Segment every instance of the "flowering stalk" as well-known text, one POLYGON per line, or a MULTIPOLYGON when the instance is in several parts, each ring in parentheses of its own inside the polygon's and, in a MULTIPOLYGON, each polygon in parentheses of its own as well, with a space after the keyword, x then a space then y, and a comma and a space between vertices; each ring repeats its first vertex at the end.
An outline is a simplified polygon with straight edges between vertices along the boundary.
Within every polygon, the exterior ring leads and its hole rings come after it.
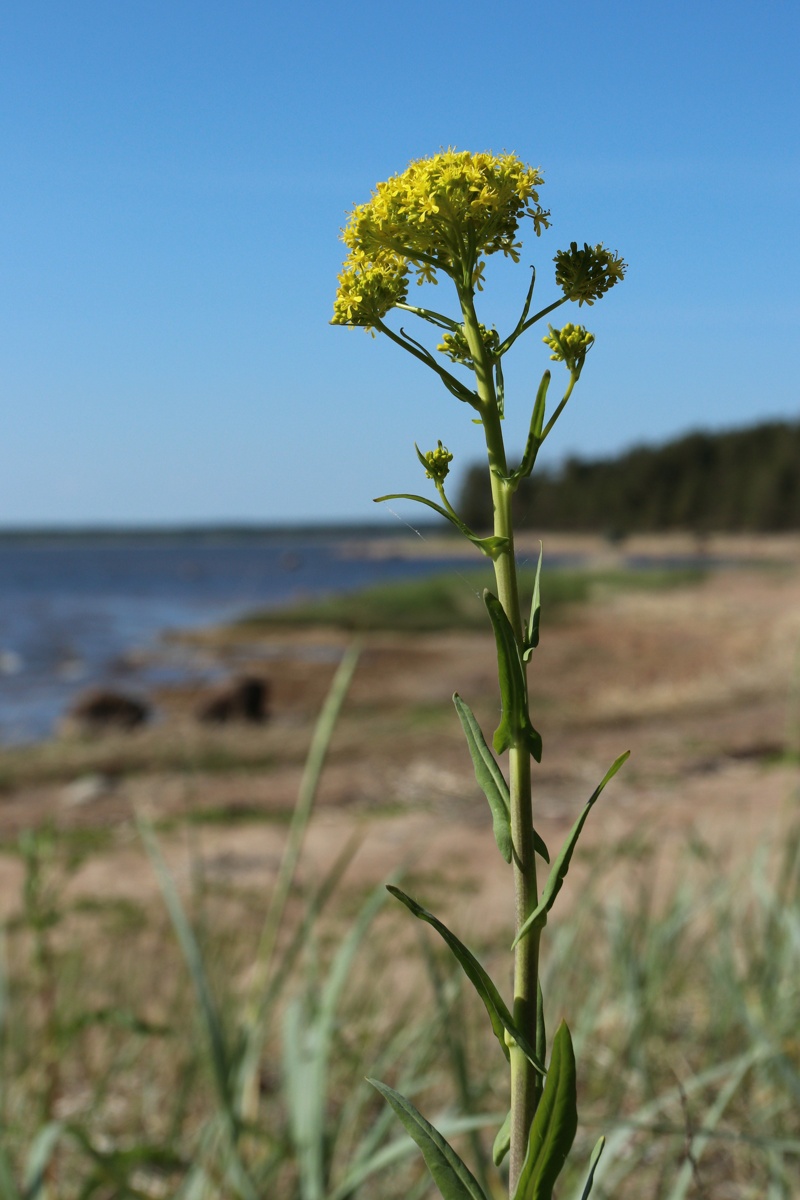
MULTIPOLYGON (((512 498, 521 480, 531 473, 539 450, 568 401, 595 337, 584 328, 571 323, 544 336, 553 360, 564 362, 570 377, 562 399, 545 423, 550 371, 545 371, 537 393, 522 461, 510 471, 502 432, 505 404, 502 359, 518 338, 565 302, 591 305, 624 277, 625 263, 602 246, 574 243, 554 257, 560 297, 529 317, 536 277, 534 272, 517 325, 504 339, 478 321, 475 292, 482 291, 486 256, 499 252, 519 262, 518 225, 529 217, 538 236, 549 224, 549 213, 538 204, 542 175, 513 156, 450 151, 411 163, 406 172, 378 185, 371 201, 354 209, 342 237, 350 252, 339 278, 333 322, 380 332, 436 373, 450 394, 474 409, 485 438, 494 514, 493 535, 480 536, 465 525, 447 498, 444 485, 452 457, 440 441, 436 450, 416 453, 442 504, 408 493, 379 499, 411 498, 436 510, 493 561, 497 593, 484 596, 497 647, 502 714, 492 741, 495 754, 508 753, 508 784, 471 710, 457 693, 454 699, 478 780, 490 806, 498 849, 512 868, 515 895, 514 994, 510 1009, 478 961, 449 929, 398 888, 389 889, 415 916, 430 923, 444 939, 481 998, 510 1070, 510 1112, 494 1143, 496 1165, 508 1154, 510 1200, 547 1200, 570 1150, 577 1125, 575 1066, 569 1030, 563 1021, 553 1040, 549 1064, 538 974, 540 938, 589 811, 627 755, 618 758, 593 794, 551 867, 541 894, 537 884, 537 854, 549 863, 549 853, 534 827, 530 760, 541 761, 542 744, 528 711, 527 666, 539 640, 539 563, 528 623, 523 624, 514 550, 512 498), (437 351, 472 376, 468 384, 401 327, 397 333, 384 319, 396 308, 445 331, 437 351), (411 272, 419 283, 436 283, 442 274, 454 284, 459 310, 457 318, 406 302, 411 272)), ((481 1186, 455 1152, 404 1096, 373 1080, 417 1143, 444 1200, 487 1200, 481 1186)), ((593 1155, 584 1196, 588 1198, 603 1139, 593 1155)))

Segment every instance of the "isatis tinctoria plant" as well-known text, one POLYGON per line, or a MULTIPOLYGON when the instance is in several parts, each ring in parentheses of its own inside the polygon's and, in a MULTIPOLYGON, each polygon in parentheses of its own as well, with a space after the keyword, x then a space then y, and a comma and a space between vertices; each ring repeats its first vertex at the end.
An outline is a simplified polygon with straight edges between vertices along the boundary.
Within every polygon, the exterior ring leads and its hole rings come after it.
MULTIPOLYGON (((443 923, 397 887, 389 888, 395 897, 443 938, 480 997, 510 1071, 510 1111, 494 1142, 494 1161, 499 1165, 508 1153, 510 1200, 548 1200, 573 1144, 577 1125, 576 1068, 569 1028, 562 1020, 548 1053, 539 974, 540 941, 589 811, 628 754, 620 756, 594 791, 554 861, 534 826, 530 760, 541 761, 542 743, 529 711, 527 672, 539 640, 541 553, 527 620, 523 620, 515 561, 512 498, 521 480, 532 473, 539 450, 566 406, 595 338, 581 325, 550 326, 543 340, 568 374, 563 396, 547 415, 551 370, 545 370, 537 391, 524 450, 518 466, 509 467, 503 436, 505 409, 503 359, 516 342, 540 321, 568 302, 590 306, 624 278, 625 262, 603 245, 572 244, 555 255, 555 284, 561 295, 531 314, 536 277, 533 271, 517 324, 505 336, 478 318, 475 293, 483 291, 486 258, 499 252, 516 262, 520 259, 519 224, 529 219, 537 236, 549 225, 549 213, 538 202, 543 175, 513 154, 472 153, 452 150, 412 162, 404 172, 378 184, 370 200, 352 210, 342 236, 349 252, 340 275, 332 322, 381 333, 434 372, 451 395, 468 406, 485 437, 495 525, 490 535, 469 529, 448 499, 444 487, 452 457, 440 440, 436 449, 416 453, 440 500, 406 494, 379 498, 415 500, 436 510, 493 562, 497 594, 486 590, 484 598, 497 649, 501 718, 490 747, 471 709, 458 694, 453 697, 478 780, 490 806, 497 845, 514 878, 513 1000, 510 1006, 478 960, 443 923), (450 280, 457 303, 454 317, 408 301, 408 288, 413 276, 421 284, 450 280), (417 318, 440 331, 435 353, 401 326, 386 324, 393 311, 417 318), (537 854, 550 868, 541 891, 537 881, 537 854), (495 756, 507 756, 507 776, 495 756)), ((382 1083, 373 1080, 419 1147, 444 1200, 487 1200, 485 1192, 465 1163, 409 1100, 382 1083)), ((602 1145, 601 1138, 588 1165, 587 1198, 602 1145)))

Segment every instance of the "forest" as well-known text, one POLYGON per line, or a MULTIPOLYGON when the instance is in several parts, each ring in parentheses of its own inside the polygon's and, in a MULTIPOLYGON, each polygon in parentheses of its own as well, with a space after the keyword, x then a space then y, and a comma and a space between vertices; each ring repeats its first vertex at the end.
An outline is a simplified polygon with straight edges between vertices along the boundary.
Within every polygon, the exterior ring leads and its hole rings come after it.
MULTIPOLYGON (((515 498, 517 526, 524 528, 600 532, 615 537, 637 532, 684 530, 700 533, 785 531, 800 528, 800 423, 774 421, 717 433, 695 431, 659 446, 637 446, 613 458, 584 459, 572 456, 558 466, 539 468, 521 484, 515 498)), ((485 468, 475 464, 465 475, 458 507, 462 519, 480 531, 491 527, 492 507, 485 468)))

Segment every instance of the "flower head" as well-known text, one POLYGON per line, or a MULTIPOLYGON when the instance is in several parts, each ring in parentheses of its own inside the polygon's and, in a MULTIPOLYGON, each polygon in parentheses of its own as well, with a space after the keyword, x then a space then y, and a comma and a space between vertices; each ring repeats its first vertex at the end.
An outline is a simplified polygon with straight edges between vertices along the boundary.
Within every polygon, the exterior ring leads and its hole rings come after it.
POLYGON ((424 454, 417 448, 417 453, 420 461, 426 470, 426 477, 433 480, 440 485, 449 473, 449 464, 453 460, 453 456, 439 439, 437 448, 424 454))
POLYGON ((554 352, 549 357, 554 361, 563 361, 574 375, 579 376, 583 366, 587 352, 595 340, 594 336, 583 327, 569 323, 560 330, 556 330, 548 324, 549 334, 542 339, 554 352))
POLYGON ((571 242, 569 250, 558 252, 554 259, 556 266, 556 281, 568 299, 591 305, 625 277, 626 265, 623 259, 600 244, 591 247, 585 242, 583 249, 579 249, 576 242, 571 242))
POLYGON ((408 269, 413 268, 420 282, 437 282, 437 272, 442 271, 464 287, 480 287, 484 257, 499 252, 518 261, 520 245, 516 238, 520 220, 526 216, 532 218, 537 235, 548 226, 548 212, 539 205, 538 189, 544 181, 539 171, 526 165, 514 154, 469 153, 450 149, 437 155, 413 161, 405 171, 378 185, 369 201, 354 208, 341 237, 350 252, 341 275, 334 316, 334 323, 370 325, 370 313, 362 300, 364 276, 379 269, 383 272, 381 285, 375 288, 381 299, 374 312, 381 316, 389 309, 392 291, 401 292, 408 269))

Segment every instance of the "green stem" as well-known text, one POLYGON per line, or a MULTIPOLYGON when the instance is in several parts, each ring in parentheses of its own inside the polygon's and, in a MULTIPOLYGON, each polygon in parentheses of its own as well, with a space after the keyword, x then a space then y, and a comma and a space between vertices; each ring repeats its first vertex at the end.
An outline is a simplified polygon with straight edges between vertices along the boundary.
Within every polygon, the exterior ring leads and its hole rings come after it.
MULTIPOLYGON (((494 564, 498 595, 521 648, 523 643, 523 629, 514 551, 511 506, 513 490, 509 483, 506 456, 492 375, 492 359, 481 338, 472 293, 465 290, 460 292, 465 333, 473 360, 490 469, 494 514, 494 534, 508 539, 508 550, 498 556, 494 564)), ((530 754, 527 744, 521 739, 509 752, 509 778, 515 896, 515 932, 519 930, 536 907, 538 896, 533 835, 530 754)), ((510 1196, 514 1195, 526 1153, 530 1128, 538 1099, 536 1073, 516 1045, 510 1047, 511 1101, 510 1196)), ((516 1024, 533 1042, 536 1030, 539 931, 535 930, 519 942, 515 950, 513 1015, 516 1024)))

